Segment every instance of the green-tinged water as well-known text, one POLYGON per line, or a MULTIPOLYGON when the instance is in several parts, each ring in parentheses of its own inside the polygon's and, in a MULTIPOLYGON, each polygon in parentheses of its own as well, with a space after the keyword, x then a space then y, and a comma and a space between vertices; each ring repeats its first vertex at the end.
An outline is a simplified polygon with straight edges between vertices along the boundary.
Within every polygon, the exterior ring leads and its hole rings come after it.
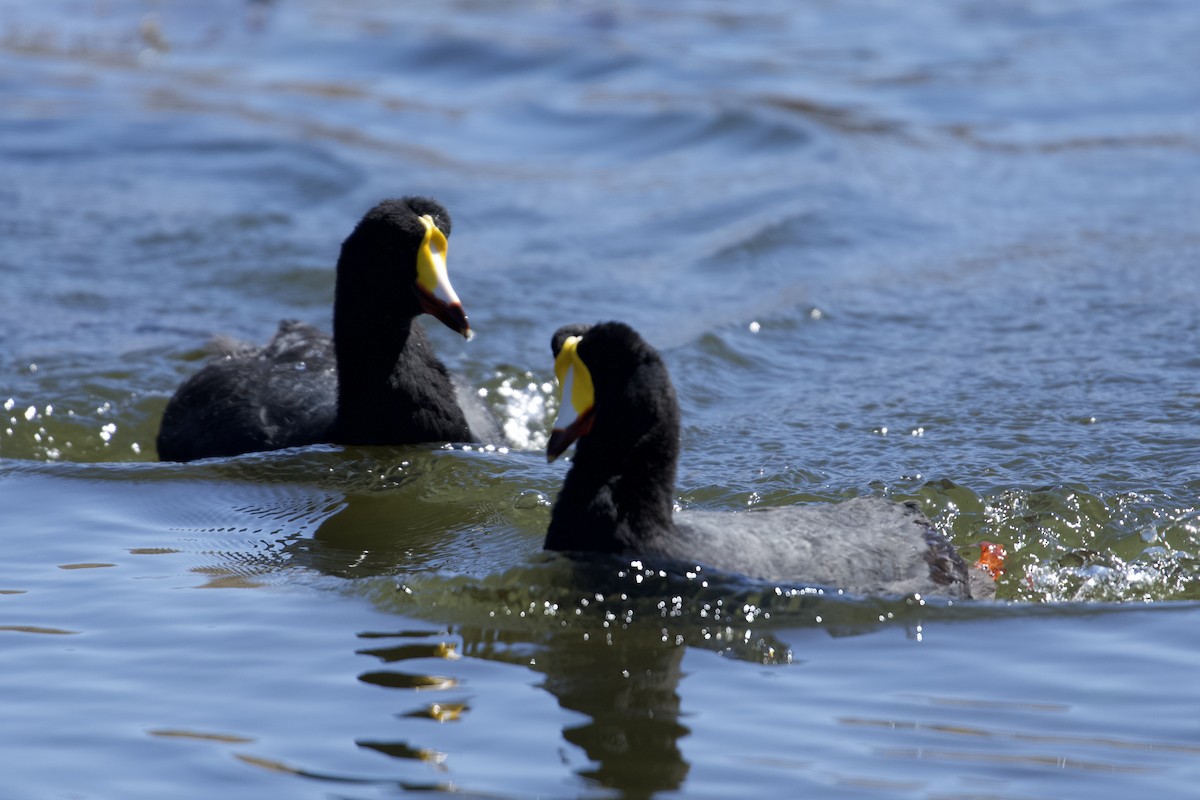
POLYGON ((0 798, 375 798, 424 789, 482 797, 1186 798, 1200 779, 1195 681, 1200 604, 1200 279, 1200 8, 1186 2, 765 3, 741 10, 724 4, 560 3, 68 2, 0 8, 0 707, 0 798), (548 337, 561 323, 625 319, 661 350, 677 386, 684 422, 679 507, 729 511, 874 494, 916 500, 970 560, 987 540, 1007 549, 999 603, 864 597, 607 559, 583 565, 540 551, 550 506, 567 466, 542 455, 555 398, 548 337), (427 325, 440 356, 480 392, 507 435, 505 447, 312 448, 182 465, 157 463, 153 439, 169 393, 201 363, 213 333, 263 341, 282 317, 328 326, 336 250, 357 219, 380 197, 435 194, 455 217, 448 268, 478 335, 472 343, 427 325))

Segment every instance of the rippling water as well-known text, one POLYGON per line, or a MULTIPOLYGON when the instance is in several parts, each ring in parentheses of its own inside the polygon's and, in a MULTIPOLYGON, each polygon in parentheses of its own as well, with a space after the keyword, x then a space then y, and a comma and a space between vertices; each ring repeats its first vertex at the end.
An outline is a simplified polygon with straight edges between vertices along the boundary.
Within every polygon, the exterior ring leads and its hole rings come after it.
POLYGON ((491 797, 814 795, 824 797, 1187 797, 1199 778, 1194 681, 1200 583, 1200 358, 1196 357, 1200 187, 1200 12, 1189 2, 758 3, 612 3, 156 2, 63 2, 0 9, 0 493, 1 797, 382 797, 420 788, 491 797), (916 500, 967 555, 988 539, 1009 551, 997 605, 862 599, 602 561, 583 571, 539 550, 562 467, 540 455, 553 399, 548 337, 562 322, 626 319, 664 352, 685 415, 679 505, 723 511, 878 494, 916 500), (202 360, 213 332, 261 341, 284 316, 328 325, 336 248, 362 212, 382 196, 433 193, 455 216, 449 268, 479 336, 470 343, 431 329, 440 356, 477 388, 505 428, 507 448, 315 448, 185 465, 158 465, 153 440, 167 396, 202 360))

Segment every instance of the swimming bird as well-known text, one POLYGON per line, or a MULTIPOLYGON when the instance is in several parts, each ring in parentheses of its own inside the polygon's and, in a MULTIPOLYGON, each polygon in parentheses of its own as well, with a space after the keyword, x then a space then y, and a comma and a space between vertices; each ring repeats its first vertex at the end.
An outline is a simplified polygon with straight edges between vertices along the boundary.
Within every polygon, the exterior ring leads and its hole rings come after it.
POLYGON ((546 451, 551 462, 576 442, 575 456, 553 509, 544 545, 547 550, 648 556, 705 566, 755 579, 841 589, 858 594, 935 594, 962 598, 987 593, 987 580, 969 567, 950 542, 932 527, 915 505, 893 503, 882 498, 862 497, 842 502, 756 509, 744 512, 673 511, 680 428, 679 407, 668 371, 659 353, 626 323, 564 326, 554 333, 551 343, 561 394, 558 414, 546 451))
POLYGON ((182 383, 166 407, 157 440, 160 460, 183 461, 321 443, 373 445, 475 440, 446 367, 436 356, 417 316, 425 312, 468 339, 472 336, 466 313, 446 273, 447 240, 452 228, 449 213, 435 200, 418 197, 384 200, 368 211, 343 243, 337 264, 332 336, 311 326, 287 319, 268 343, 261 348, 230 341, 218 341, 220 355, 182 383))

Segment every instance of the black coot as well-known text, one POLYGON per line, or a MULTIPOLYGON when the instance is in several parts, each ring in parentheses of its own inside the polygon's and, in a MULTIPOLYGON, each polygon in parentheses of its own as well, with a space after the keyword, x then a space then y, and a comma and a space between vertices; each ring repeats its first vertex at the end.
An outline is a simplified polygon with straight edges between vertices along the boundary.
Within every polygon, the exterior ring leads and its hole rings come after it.
POLYGON ((450 374, 436 356, 416 316, 428 312, 451 329, 471 338, 467 317, 446 275, 446 250, 452 222, 446 210, 432 199, 409 197, 381 202, 366 214, 343 244, 337 267, 332 337, 310 326, 285 320, 272 340, 262 347, 223 342, 220 356, 184 382, 167 405, 156 442, 161 460, 182 461, 318 443, 389 444, 476 440, 457 401, 450 374))
POLYGON ((751 510, 743 513, 687 511, 673 516, 674 487, 679 449, 679 408, 667 370, 659 354, 625 323, 609 323, 565 326, 553 334, 552 349, 562 394, 559 414, 547 448, 551 461, 577 441, 574 459, 553 510, 544 546, 549 550, 653 556, 701 565, 761 580, 837 588, 860 594, 937 594, 956 597, 986 596, 995 586, 981 570, 971 569, 953 547, 914 506, 867 496, 843 502, 751 510))

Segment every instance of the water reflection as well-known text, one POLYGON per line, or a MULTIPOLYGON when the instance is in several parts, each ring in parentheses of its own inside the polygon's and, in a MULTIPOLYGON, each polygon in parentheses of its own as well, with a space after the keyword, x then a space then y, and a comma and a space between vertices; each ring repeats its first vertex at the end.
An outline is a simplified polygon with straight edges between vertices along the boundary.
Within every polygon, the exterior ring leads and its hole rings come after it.
MULTIPOLYGON (((399 704, 421 701, 397 715, 397 736, 359 739, 355 744, 427 773, 428 786, 470 791, 472 776, 459 770, 478 735, 497 736, 484 710, 476 717, 470 693, 480 692, 480 706, 495 706, 487 691, 458 678, 458 658, 509 665, 541 677, 538 686, 569 714, 560 724, 562 763, 589 788, 607 790, 620 797, 645 798, 680 790, 702 779, 707 755, 722 741, 709 722, 696 721, 698 741, 686 749, 682 743, 694 732, 684 717, 704 707, 684 689, 682 662, 687 648, 674 644, 668 626, 613 625, 609 634, 565 627, 537 633, 484 625, 360 634, 368 644, 357 653, 378 658, 381 665, 358 676, 362 682, 401 691, 399 704), (451 728, 427 728, 428 722, 451 723, 451 728)), ((742 743, 740 752, 758 752, 740 767, 771 782, 770 772, 781 769, 789 785, 903 791, 950 797, 974 796, 953 773, 930 772, 931 765, 956 765, 973 775, 990 775, 996 796, 1011 796, 1020 780, 1009 773, 1132 776, 1157 774, 1176 757, 1200 755, 1200 748, 1187 739, 1147 738, 1144 728, 1134 723, 1117 734, 1094 734, 1073 693, 1067 702, 1041 700, 1034 684, 1026 687, 1028 698, 997 699, 988 684, 973 693, 964 682, 954 683, 956 695, 897 691, 912 675, 895 683, 873 669, 864 670, 862 686, 848 684, 819 695, 791 694, 785 711, 764 707, 752 712, 764 722, 753 743, 742 743), (799 761, 772 738, 781 714, 793 721, 801 715, 809 722, 813 758, 799 761), (853 743, 856 761, 829 768, 820 748, 824 729, 834 741, 853 743), (859 691, 868 685, 882 691, 872 713, 863 713, 859 691)), ((508 727, 499 733, 519 749, 546 724, 521 703, 499 709, 508 727)), ((809 680, 809 675, 784 666, 777 677, 794 690, 809 680)), ((827 648, 813 646, 814 664, 833 657, 827 648)), ((728 685, 729 703, 739 703, 739 686, 728 685)), ((737 731, 739 713, 719 715, 737 731)), ((893 666, 902 673, 912 667, 902 659, 893 666)), ((540 763, 535 756, 527 756, 531 770, 540 763)), ((1011 627, 1025 637, 1026 624, 1011 627)))
POLYGON ((511 527, 505 512, 508 498, 493 501, 483 497, 468 505, 456 505, 437 499, 383 493, 345 495, 336 511, 325 518, 311 536, 297 537, 287 542, 284 549, 288 563, 340 578, 363 578, 445 571, 484 573, 516 563, 527 553, 536 552, 536 544, 511 527))
MULTIPOLYGON (((681 743, 692 732, 684 722, 682 662, 689 645, 718 652, 749 663, 790 663, 792 651, 776 634, 784 626, 818 624, 833 637, 876 630, 882 618, 910 617, 900 622, 917 631, 920 609, 903 600, 885 604, 826 597, 817 591, 775 589, 709 574, 673 574, 641 562, 599 557, 583 562, 549 555, 542 561, 478 579, 415 575, 357 583, 376 605, 410 617, 415 613, 453 622, 445 631, 416 630, 389 634, 359 634, 371 643, 357 652, 381 663, 357 676, 362 683, 409 693, 432 691, 439 696, 396 715, 404 723, 417 720, 487 724, 474 714, 471 682, 460 678, 459 658, 507 664, 542 676, 539 685, 568 716, 559 729, 562 742, 570 746, 561 758, 581 780, 627 797, 646 798, 683 787, 693 770, 681 743)), ((437 747, 406 724, 404 734, 388 741, 362 741, 358 744, 406 761, 428 761, 434 753, 439 767, 453 768, 455 750, 439 737, 437 747)), ((513 718, 513 725, 536 727, 535 721, 513 718)))
POLYGON ((286 550, 293 563, 327 574, 345 578, 390 574, 419 566, 436 555, 439 537, 430 534, 428 522, 437 520, 436 510, 419 503, 398 501, 393 495, 382 493, 370 495, 350 495, 343 498, 337 511, 324 520, 311 537, 297 539, 289 543, 286 550))
MULTIPOLYGON (((680 679, 684 648, 663 641, 660 632, 644 625, 623 630, 619 636, 593 636, 575 631, 558 631, 534 640, 483 627, 456 628, 464 656, 519 665, 545 676, 539 687, 551 694, 561 708, 584 715, 586 722, 568 724, 561 732, 563 740, 581 750, 589 762, 576 771, 581 778, 635 799, 682 787, 690 769, 678 744, 690 731, 681 721, 680 679)), ((422 719, 440 722, 457 722, 469 718, 471 703, 461 696, 465 688, 457 679, 398 667, 402 662, 458 658, 456 646, 447 640, 447 634, 413 631, 390 634, 359 634, 370 639, 400 638, 403 644, 364 648, 357 653, 377 657, 385 668, 360 673, 361 682, 408 692, 434 691, 443 696, 399 715, 403 720, 422 719)), ((388 741, 360 740, 357 744, 395 758, 441 765, 449 760, 448 754, 406 738, 388 741)))
POLYGON ((542 687, 555 696, 561 707, 586 714, 588 722, 562 730, 564 740, 582 749, 595 765, 580 772, 581 776, 621 792, 624 797, 639 798, 682 787, 690 769, 680 749, 678 741, 690 732, 681 722, 680 667, 685 648, 663 643, 660 632, 641 626, 616 639, 579 637, 565 634, 552 637, 532 668, 546 676, 542 687))

